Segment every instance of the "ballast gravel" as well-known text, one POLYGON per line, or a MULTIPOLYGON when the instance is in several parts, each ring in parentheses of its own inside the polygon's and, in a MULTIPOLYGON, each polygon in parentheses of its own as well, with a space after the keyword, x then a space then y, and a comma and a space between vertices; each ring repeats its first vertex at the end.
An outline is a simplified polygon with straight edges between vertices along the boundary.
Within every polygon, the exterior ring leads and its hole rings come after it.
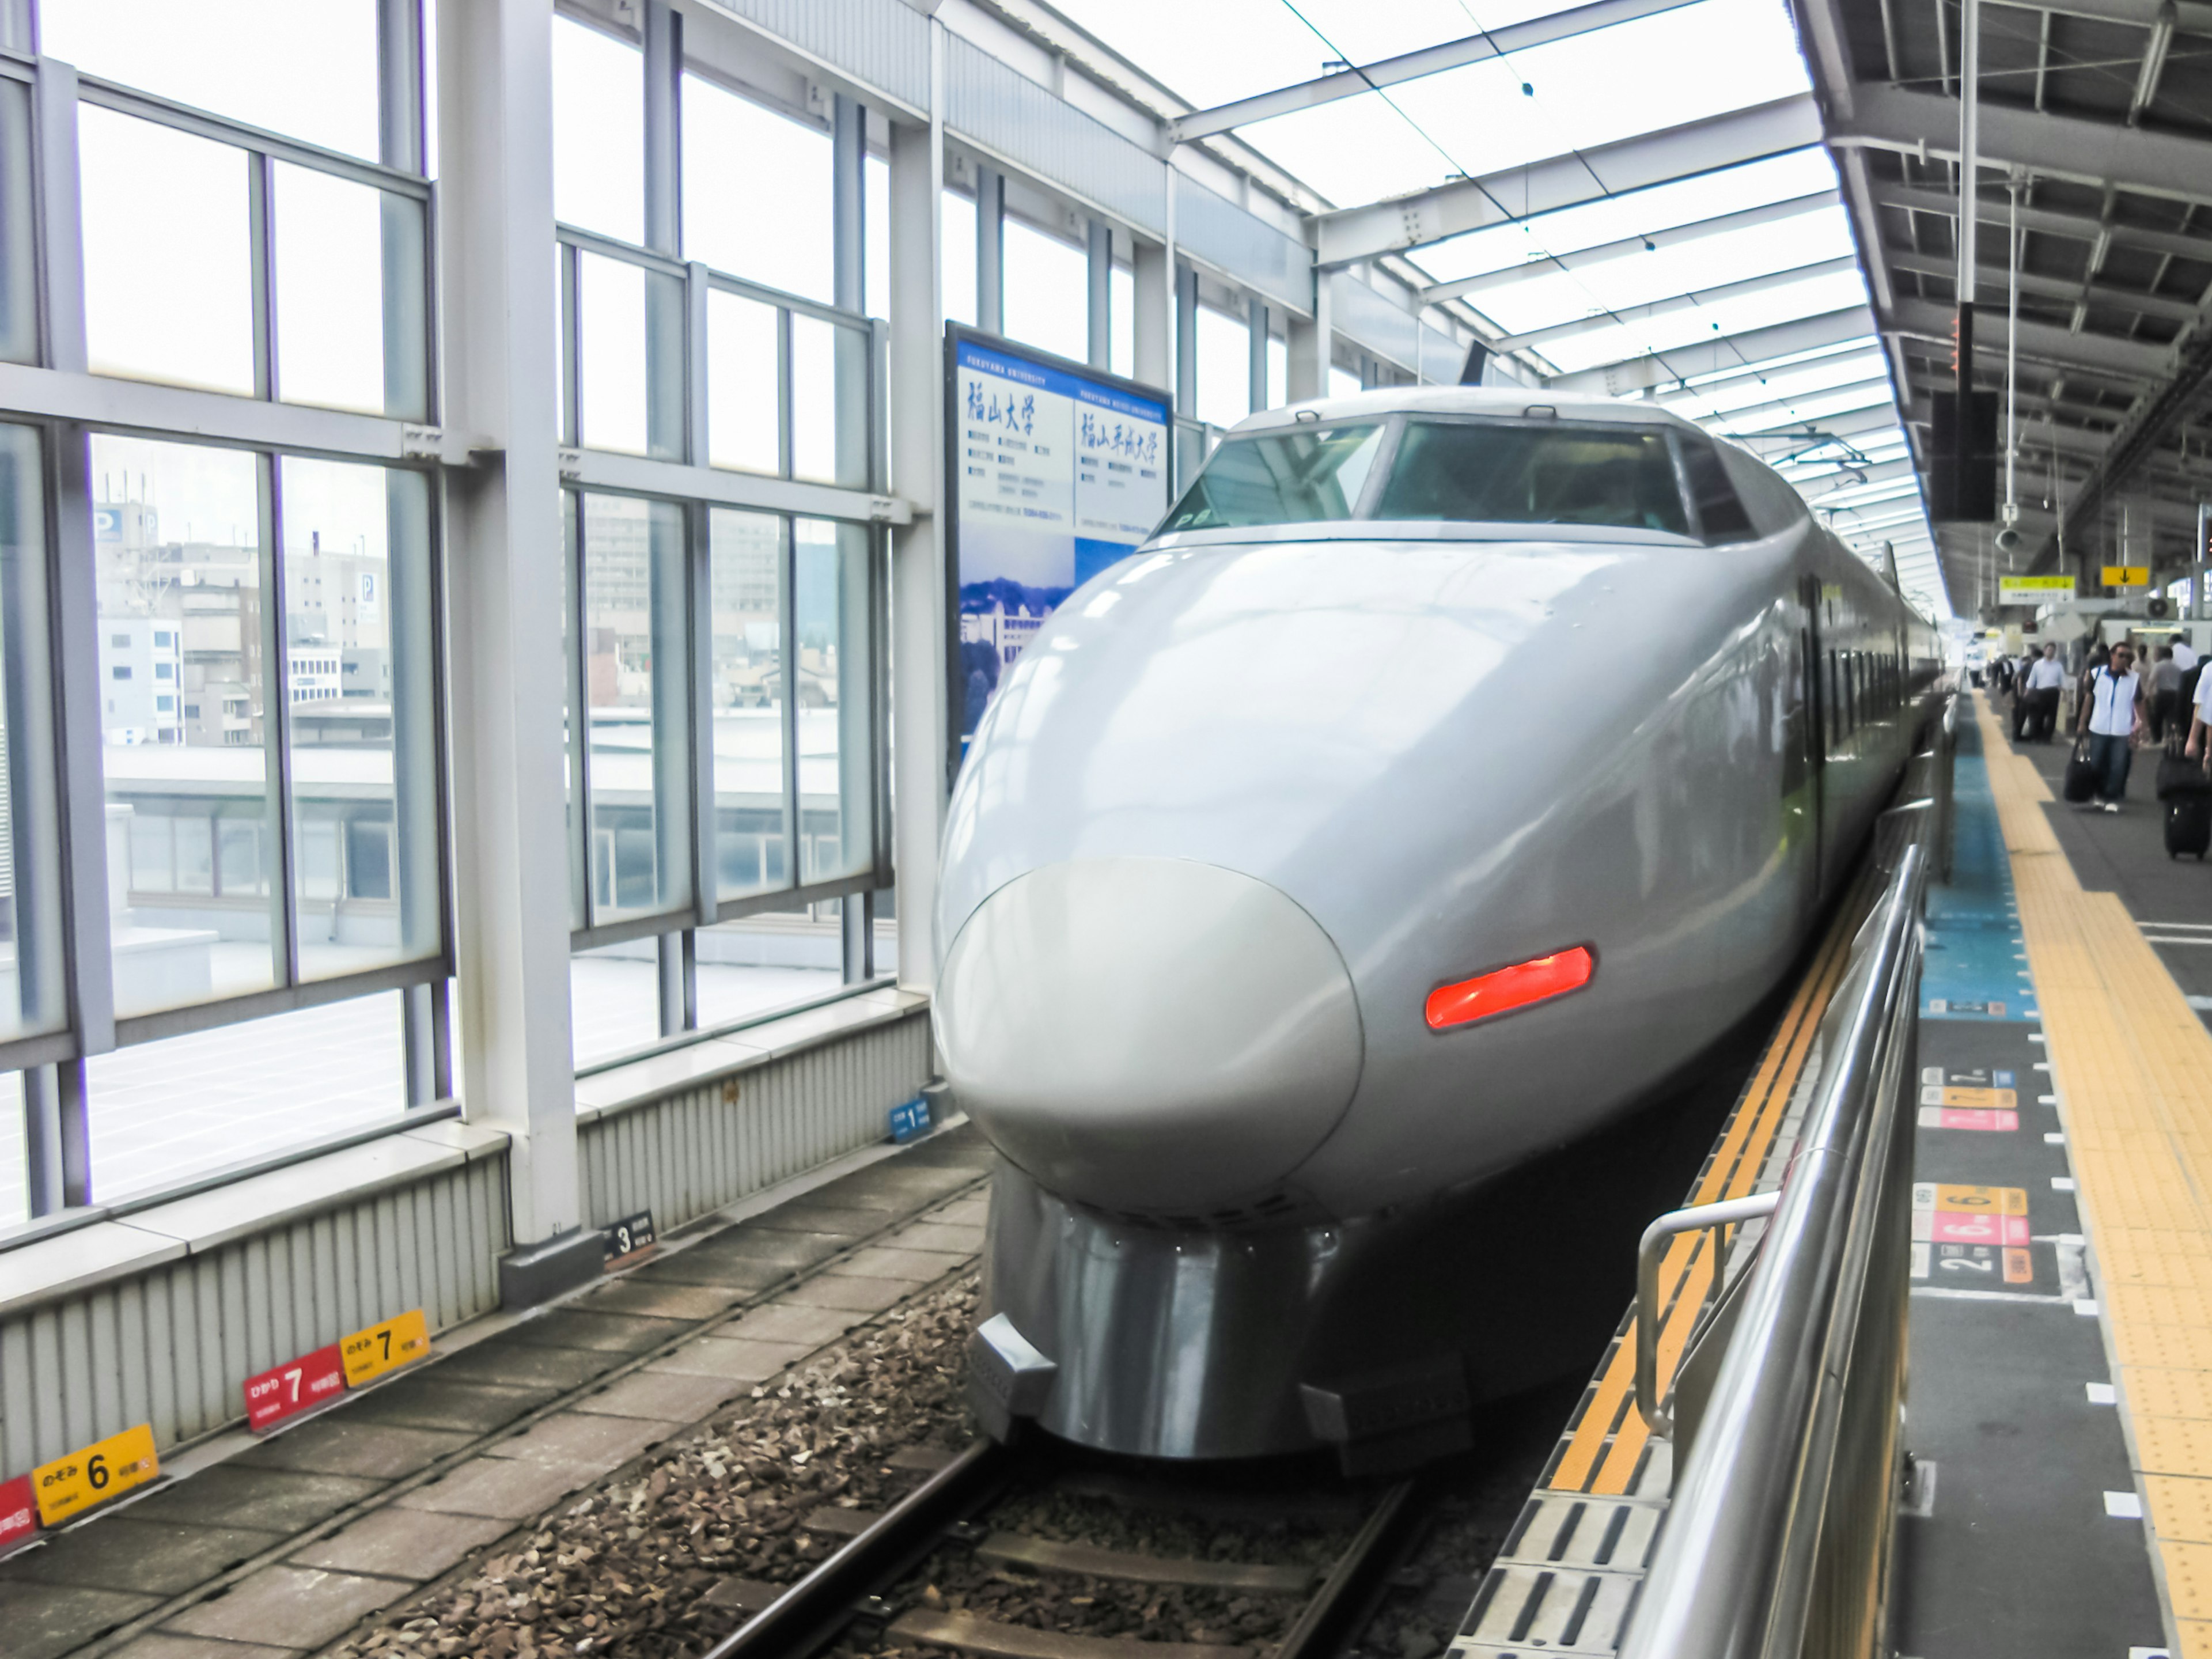
POLYGON ((329 1651, 332 1659, 417 1655, 471 1659, 559 1659, 603 1654, 626 1659, 691 1659, 750 1616, 733 1601, 708 1594, 738 1579, 781 1584, 797 1580, 843 1540, 807 1529, 807 1518, 822 1507, 884 1509, 926 1477, 887 1462, 903 1448, 957 1449, 972 1432, 963 1395, 964 1349, 978 1287, 972 1274, 856 1331, 836 1349, 763 1386, 686 1437, 661 1448, 635 1473, 583 1497, 467 1576, 392 1613, 329 1651))

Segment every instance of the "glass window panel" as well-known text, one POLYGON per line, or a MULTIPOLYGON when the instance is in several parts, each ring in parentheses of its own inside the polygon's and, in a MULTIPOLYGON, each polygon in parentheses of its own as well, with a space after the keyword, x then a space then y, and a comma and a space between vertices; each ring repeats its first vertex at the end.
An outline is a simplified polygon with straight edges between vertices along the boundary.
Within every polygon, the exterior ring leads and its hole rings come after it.
POLYGON ((59 1029, 65 1015, 59 887, 60 844, 55 781, 41 447, 37 432, 21 426, 0 425, 0 872, 6 887, 0 905, 0 1038, 59 1029))
POLYGON ((295 870, 300 974, 303 980, 321 979, 435 955, 441 947, 428 480, 419 472, 285 457, 281 461, 285 637, 289 679, 290 785, 297 842, 295 870))
POLYGON ((710 465, 774 476, 781 472, 779 406, 778 313, 775 307, 732 294, 714 289, 708 300, 708 422, 710 465))
POLYGON ((641 268, 586 252, 580 257, 579 306, 580 313, 580 386, 581 443, 591 447, 641 454, 647 453, 648 407, 646 343, 646 273, 641 268))
POLYGON ((766 1015, 790 1005, 836 992, 843 984, 840 904, 835 902, 765 913, 698 930, 696 935, 696 1000, 698 1025, 703 1030, 766 1015))
POLYGON ((658 939, 648 938, 574 953, 571 957, 572 1050, 575 1066, 591 1065, 660 1041, 658 939))
POLYGON ((783 520, 777 516, 718 508, 710 513, 712 665, 708 701, 712 710, 717 897, 726 900, 783 885, 790 880, 785 853, 787 829, 783 661, 781 647, 783 520))
POLYGON ((379 155, 377 0, 198 0, 184 6, 169 0, 41 0, 39 11, 42 51, 92 74, 313 144, 374 161, 379 155))
POLYGON ((945 319, 972 326, 976 319, 975 211, 972 198, 947 190, 943 195, 941 232, 941 304, 945 319))
POLYGON ((1088 263, 1086 252, 1009 216, 1004 222, 1004 301, 1006 335, 1075 361, 1084 361, 1088 349, 1088 263))
POLYGON ((1268 378, 1270 397, 1269 408, 1280 407, 1288 402, 1287 343, 1284 339, 1271 337, 1267 343, 1268 378))
POLYGON ((19 1225, 29 1219, 22 1073, 10 1073, 0 1077, 0 1230, 19 1225))
POLYGON ((872 532, 862 526, 799 518, 794 522, 794 592, 798 661, 795 674, 799 741, 799 830, 802 879, 811 884, 866 871, 873 862, 870 675, 868 656, 872 532))
POLYGON ((89 362, 94 372, 180 384, 249 396, 255 391, 247 157, 243 150, 82 103, 79 120, 86 323, 89 362))
POLYGON ((1233 425, 1250 413, 1249 327, 1244 321, 1201 305, 1198 311, 1196 333, 1198 360, 1198 418, 1224 428, 1233 425))
POLYGON ((0 360, 29 363, 38 360, 35 252, 29 89, 24 82, 0 79, 0 360))
POLYGON ((686 75, 681 96, 684 155, 683 221, 684 257, 765 285, 825 302, 834 300, 832 273, 832 143, 825 130, 799 123, 697 76, 686 75))
POLYGON ((675 504, 591 495, 583 501, 584 638, 591 797, 588 866, 595 922, 670 910, 690 900, 688 715, 690 685, 685 631, 684 515, 675 504))
POLYGON ((866 246, 864 282, 866 289, 865 309, 872 317, 887 319, 890 307, 890 175, 887 163, 871 155, 866 161, 864 210, 866 246))
POLYGON ((266 1158, 307 1143, 375 1127, 404 1110, 401 993, 389 992, 116 1050, 86 1061, 94 1200, 108 1204, 236 1164, 266 1158))
POLYGON ((1415 420, 1407 426, 1372 516, 1381 520, 1620 526, 1686 534, 1687 524, 1680 481, 1667 435, 1655 429, 1626 430, 1560 425, 1518 425, 1493 422, 1449 422, 1415 420))
POLYGON ((1202 475, 1163 521, 1162 532, 1282 523, 1324 522, 1351 518, 1380 448, 1382 428, 1376 423, 1315 428, 1234 439, 1218 447, 1202 475))
POLYGON ((793 474, 797 477, 859 488, 867 483, 866 413, 868 340, 866 334, 815 318, 793 314, 791 370, 793 474))
POLYGON ((416 391, 422 376, 420 338, 387 339, 386 251, 389 239, 396 289, 390 296, 403 322, 421 309, 420 212, 417 204, 365 185, 282 162, 272 163, 278 386, 285 401, 407 416, 422 413, 416 391), (396 376, 387 376, 387 351, 412 358, 392 365, 396 376))
POLYGON ((560 222, 635 244, 643 241, 643 76, 641 55, 636 49, 562 15, 553 21, 553 159, 556 216, 560 222))
POLYGON ((110 910, 116 1012, 125 1016, 267 988, 276 981, 272 951, 276 817, 265 748, 271 734, 264 634, 258 458, 239 452, 95 434, 91 441, 110 910), (161 888, 138 885, 132 861, 138 816, 172 819, 173 861, 155 872, 161 888), (170 663, 197 717, 155 709, 155 662, 170 663), (128 681, 113 677, 118 666, 135 670, 128 681))

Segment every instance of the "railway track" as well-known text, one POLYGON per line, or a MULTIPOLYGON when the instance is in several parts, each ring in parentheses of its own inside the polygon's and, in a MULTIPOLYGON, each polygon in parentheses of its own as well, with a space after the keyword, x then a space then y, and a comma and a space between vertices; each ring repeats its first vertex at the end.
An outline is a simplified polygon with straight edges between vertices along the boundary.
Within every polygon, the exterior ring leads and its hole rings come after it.
POLYGON ((918 1453, 903 1460, 918 1484, 883 1512, 823 1508, 807 1518, 808 1530, 844 1535, 843 1544, 792 1585, 733 1585, 725 1597, 755 1614, 703 1659, 852 1659, 927 1649, 994 1659, 1324 1659, 1345 1651, 1416 1540, 1439 1483, 1434 1473, 1383 1485, 1316 1486, 1310 1475, 1157 1476, 1043 1449, 1012 1449, 981 1439, 955 1454, 918 1453))

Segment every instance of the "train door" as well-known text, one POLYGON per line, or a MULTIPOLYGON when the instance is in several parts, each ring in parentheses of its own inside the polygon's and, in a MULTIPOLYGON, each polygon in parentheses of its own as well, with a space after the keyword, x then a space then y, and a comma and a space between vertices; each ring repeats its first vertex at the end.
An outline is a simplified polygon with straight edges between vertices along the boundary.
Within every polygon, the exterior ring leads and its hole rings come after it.
POLYGON ((1825 767, 1829 744, 1830 712, 1826 666, 1828 658, 1820 623, 1821 586, 1817 575, 1808 574, 1801 579, 1800 597, 1804 619, 1799 639, 1802 679, 1795 765, 1790 770, 1800 781, 1801 806, 1808 831, 1812 903, 1825 892, 1825 767))

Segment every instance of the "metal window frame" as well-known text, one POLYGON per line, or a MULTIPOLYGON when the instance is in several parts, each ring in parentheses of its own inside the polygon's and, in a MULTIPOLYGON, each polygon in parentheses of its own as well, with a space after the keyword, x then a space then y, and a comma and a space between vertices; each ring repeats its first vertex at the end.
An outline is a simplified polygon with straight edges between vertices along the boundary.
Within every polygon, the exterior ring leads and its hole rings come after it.
POLYGON ((421 386, 425 417, 435 415, 440 382, 434 286, 439 241, 435 185, 422 175, 423 96, 420 0, 380 0, 378 84, 381 153, 392 166, 362 161, 97 78, 31 50, 36 42, 13 34, 0 56, 0 76, 31 86, 39 362, 0 365, 0 403, 10 422, 38 433, 46 494, 47 631, 56 664, 54 787, 61 826, 67 1022, 62 1030, 0 1044, 0 1068, 23 1071, 27 1138, 52 1169, 33 1172, 33 1210, 89 1217, 92 1188, 83 1063, 88 1055, 396 989, 401 993, 406 1113, 373 1130, 323 1141, 132 1200, 133 1208, 409 1126, 451 1091, 448 981, 453 973, 444 649, 445 526, 441 491, 432 488, 423 526, 429 618, 428 696, 434 710, 428 775, 414 781, 434 793, 435 950, 374 969, 303 982, 299 975, 289 657, 283 605, 282 464, 286 456, 422 471, 466 456, 428 421, 283 403, 276 313, 272 159, 375 189, 420 215, 420 295, 399 296, 422 320, 402 378, 421 386), (112 1003, 97 653, 69 647, 97 636, 88 445, 106 431, 254 455, 263 617, 265 780, 276 794, 257 823, 274 826, 277 841, 268 870, 273 985, 266 990, 118 1018, 112 1003), (246 153, 255 394, 243 398, 88 372, 76 112, 88 103, 233 147, 246 153))

